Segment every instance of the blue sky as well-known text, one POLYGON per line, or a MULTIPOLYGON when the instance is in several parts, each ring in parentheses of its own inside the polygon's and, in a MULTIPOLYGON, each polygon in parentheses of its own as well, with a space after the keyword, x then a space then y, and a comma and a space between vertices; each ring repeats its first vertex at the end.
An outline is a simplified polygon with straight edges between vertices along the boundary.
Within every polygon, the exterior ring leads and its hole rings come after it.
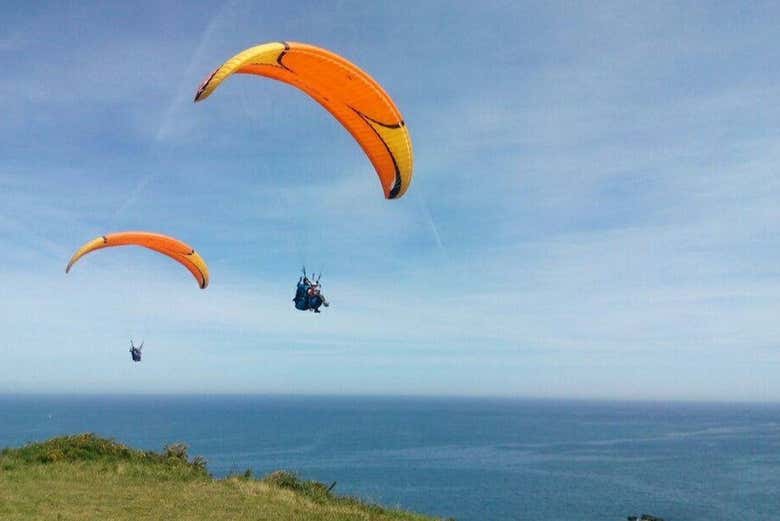
POLYGON ((387 2, 231 2, 50 5, 4 2, 0 13, 0 221, 1 279, 0 392, 229 392, 481 395, 649 399, 780 400, 780 219, 780 74, 776 4, 665 3, 387 2), (336 51, 369 71, 396 100, 411 130, 416 159, 414 183, 403 200, 385 201, 372 167, 349 135, 318 105, 291 87, 255 77, 232 77, 208 100, 195 106, 191 100, 202 78, 228 57, 251 45, 282 39, 312 43, 336 51), (142 228, 176 236, 198 248, 212 271, 212 286, 201 292, 184 269, 162 256, 131 248, 103 251, 82 260, 67 277, 63 268, 78 245, 105 232, 142 228), (325 272, 325 290, 334 305, 319 316, 293 311, 290 300, 300 264, 325 272), (129 336, 147 341, 145 363, 132 365, 126 350, 129 336))

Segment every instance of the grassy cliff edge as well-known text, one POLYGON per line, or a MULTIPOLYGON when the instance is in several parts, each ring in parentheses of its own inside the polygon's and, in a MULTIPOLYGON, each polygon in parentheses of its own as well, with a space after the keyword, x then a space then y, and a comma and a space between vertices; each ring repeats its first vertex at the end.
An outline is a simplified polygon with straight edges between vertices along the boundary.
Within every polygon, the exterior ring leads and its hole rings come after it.
POLYGON ((113 440, 97 437, 93 433, 54 438, 41 443, 32 443, 20 448, 4 449, 0 452, 0 519, 7 520, 138 520, 278 520, 315 521, 326 520, 415 521, 434 521, 435 518, 368 504, 354 498, 335 495, 326 484, 301 480, 291 473, 278 471, 257 480, 248 473, 217 480, 208 474, 203 458, 188 459, 186 445, 176 444, 168 446, 161 453, 132 449, 113 440))

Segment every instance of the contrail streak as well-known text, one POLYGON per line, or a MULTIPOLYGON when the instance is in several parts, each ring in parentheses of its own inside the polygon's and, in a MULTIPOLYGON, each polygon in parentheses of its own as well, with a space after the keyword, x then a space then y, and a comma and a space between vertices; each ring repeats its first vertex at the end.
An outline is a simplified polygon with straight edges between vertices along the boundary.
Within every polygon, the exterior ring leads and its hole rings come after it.
MULTIPOLYGON (((191 96, 195 86, 188 80, 181 84, 168 107, 164 112, 155 136, 155 143, 161 143, 170 135, 174 122, 179 120, 174 117, 181 107, 191 102, 191 96)), ((234 0, 225 3, 219 11, 208 23, 201 36, 198 44, 191 57, 184 76, 189 79, 194 74, 194 70, 218 26, 234 8, 238 2, 234 0)), ((141 178, 127 199, 113 215, 111 219, 115 219, 133 205, 137 199, 151 182, 160 176, 159 172, 149 174, 141 178)))
POLYGON ((446 255, 446 249, 444 245, 437 227, 426 202, 424 195, 421 194, 419 197, 419 204, 427 220, 427 223, 432 234, 435 240, 435 242, 440 252, 444 255, 446 255))

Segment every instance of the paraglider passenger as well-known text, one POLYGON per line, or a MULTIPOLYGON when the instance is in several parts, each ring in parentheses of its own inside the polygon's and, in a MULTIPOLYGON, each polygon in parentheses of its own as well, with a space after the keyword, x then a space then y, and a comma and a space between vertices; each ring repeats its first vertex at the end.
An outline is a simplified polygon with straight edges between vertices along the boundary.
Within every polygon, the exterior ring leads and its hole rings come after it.
POLYGON ((323 305, 328 308, 329 304, 321 292, 321 285, 316 281, 308 291, 309 303, 311 309, 316 313, 320 313, 319 307, 323 305))

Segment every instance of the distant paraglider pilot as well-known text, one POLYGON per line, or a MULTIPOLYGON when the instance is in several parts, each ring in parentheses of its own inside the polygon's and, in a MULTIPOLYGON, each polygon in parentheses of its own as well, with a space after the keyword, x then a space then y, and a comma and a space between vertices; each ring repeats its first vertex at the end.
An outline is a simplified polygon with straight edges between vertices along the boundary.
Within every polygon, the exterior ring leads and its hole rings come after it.
POLYGON ((132 339, 130 340, 131 346, 130 351, 133 362, 141 362, 142 350, 144 342, 142 341, 140 345, 137 347, 134 346, 132 339))

